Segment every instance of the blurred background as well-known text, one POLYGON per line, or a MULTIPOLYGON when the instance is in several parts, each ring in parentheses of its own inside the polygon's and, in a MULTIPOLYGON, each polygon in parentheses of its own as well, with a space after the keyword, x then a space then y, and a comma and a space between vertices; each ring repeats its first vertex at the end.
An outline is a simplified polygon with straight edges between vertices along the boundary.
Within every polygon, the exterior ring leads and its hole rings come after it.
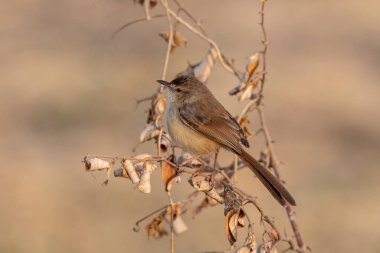
MULTIPOLYGON (((145 124, 147 103, 136 107, 135 100, 152 94, 157 88, 155 81, 161 77, 166 48, 166 43, 156 34, 167 31, 165 18, 137 24, 128 28, 111 41, 111 34, 123 24, 144 16, 143 8, 130 1, 73 0, 59 1, 37 0, 3 1, 0 11, 0 157, 1 163, 0 252, 169 252, 169 238, 148 240, 144 228, 138 234, 132 231, 135 221, 168 202, 158 171, 154 173, 152 194, 136 192, 128 180, 112 178, 107 188, 100 187, 106 173, 96 173, 94 178, 84 171, 81 162, 85 154, 130 155, 145 124)), ((297 201, 297 220, 306 243, 316 252, 380 252, 379 156, 380 148, 380 72, 380 2, 373 0, 363 2, 351 0, 309 1, 294 0, 290 1, 268 1, 266 14, 267 28, 270 44, 268 55, 268 81, 265 88, 266 114, 278 157, 284 162, 282 173, 297 201)), ((235 59, 237 67, 243 69, 249 55, 260 49, 261 32, 258 25, 259 1, 208 0, 210 1, 182 1, 204 25, 210 36, 219 44, 226 55, 235 59)), ((190 230, 175 239, 176 252, 202 252, 228 249, 229 245, 224 234, 223 206, 204 210, 194 221, 188 214, 184 218, 190 230)), ((277 226, 290 232, 285 212, 266 192, 250 172, 240 171, 238 183, 241 188, 258 196, 268 215, 275 217, 277 226)), ((187 48, 178 48, 170 60, 168 79, 186 68, 188 62, 197 63, 204 55, 209 46, 182 27, 181 31, 188 40, 187 48)), ((208 83, 215 95, 235 115, 244 107, 228 94, 237 81, 217 64, 208 83)), ((174 200, 180 200, 192 191, 184 177, 183 184, 174 187, 174 200)), ((139 146, 137 153, 153 152, 153 143, 139 146)), ((257 156, 262 140, 261 136, 250 151, 257 156)), ((257 129, 257 118, 251 117, 252 127, 257 129)), ((221 162, 228 162, 232 157, 226 154, 221 162)), ((162 9, 154 8, 152 14, 163 13, 162 9)))

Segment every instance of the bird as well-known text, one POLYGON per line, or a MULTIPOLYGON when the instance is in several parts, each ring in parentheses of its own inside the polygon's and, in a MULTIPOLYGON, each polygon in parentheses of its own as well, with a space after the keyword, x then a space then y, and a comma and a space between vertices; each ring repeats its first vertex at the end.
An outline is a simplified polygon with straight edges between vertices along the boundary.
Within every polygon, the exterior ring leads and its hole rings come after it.
POLYGON ((247 152, 242 146, 249 148, 249 143, 245 134, 238 122, 213 95, 206 85, 192 75, 180 75, 170 82, 163 80, 156 81, 166 87, 168 91, 167 95, 168 105, 166 116, 166 121, 169 134, 174 143, 185 151, 197 155, 212 153, 218 153, 221 147, 237 155, 254 173, 279 203, 284 206, 288 204, 295 206, 297 202, 285 187, 274 175, 247 152))

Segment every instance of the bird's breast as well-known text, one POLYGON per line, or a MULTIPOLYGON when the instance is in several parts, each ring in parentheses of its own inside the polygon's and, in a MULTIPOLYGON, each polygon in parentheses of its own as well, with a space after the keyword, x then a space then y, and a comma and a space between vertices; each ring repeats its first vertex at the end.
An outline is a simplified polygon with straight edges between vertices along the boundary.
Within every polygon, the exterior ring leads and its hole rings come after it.
POLYGON ((205 154, 218 151, 220 145, 212 140, 208 139, 207 137, 197 132, 182 122, 179 116, 178 110, 174 104, 169 102, 169 105, 167 113, 167 121, 168 131, 170 136, 174 143, 185 151, 194 154, 205 154))

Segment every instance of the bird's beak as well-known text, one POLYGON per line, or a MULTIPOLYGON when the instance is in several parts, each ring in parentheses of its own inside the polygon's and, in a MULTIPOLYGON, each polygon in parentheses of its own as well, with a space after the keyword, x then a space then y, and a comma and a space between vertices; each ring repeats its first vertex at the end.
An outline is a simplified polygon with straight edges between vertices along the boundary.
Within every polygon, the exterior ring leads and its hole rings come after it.
POLYGON ((165 86, 166 87, 171 88, 171 86, 169 82, 162 80, 157 80, 157 82, 165 86))

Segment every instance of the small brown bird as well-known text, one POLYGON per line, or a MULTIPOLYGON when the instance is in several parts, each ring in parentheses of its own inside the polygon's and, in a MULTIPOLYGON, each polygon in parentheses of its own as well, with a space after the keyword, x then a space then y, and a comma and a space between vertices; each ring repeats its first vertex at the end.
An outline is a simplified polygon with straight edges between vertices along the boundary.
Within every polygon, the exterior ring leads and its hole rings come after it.
POLYGON ((168 101, 167 124, 169 133, 173 141, 181 148, 194 154, 206 154, 212 152, 218 152, 221 147, 230 151, 238 155, 248 166, 255 174, 278 202, 284 206, 287 202, 292 205, 296 205, 294 198, 286 189, 282 183, 257 161, 242 148, 241 143, 246 147, 250 147, 248 141, 243 131, 238 123, 216 98, 212 94, 206 86, 196 78, 190 75, 182 75, 169 82, 160 79, 156 81, 168 88, 168 101))

